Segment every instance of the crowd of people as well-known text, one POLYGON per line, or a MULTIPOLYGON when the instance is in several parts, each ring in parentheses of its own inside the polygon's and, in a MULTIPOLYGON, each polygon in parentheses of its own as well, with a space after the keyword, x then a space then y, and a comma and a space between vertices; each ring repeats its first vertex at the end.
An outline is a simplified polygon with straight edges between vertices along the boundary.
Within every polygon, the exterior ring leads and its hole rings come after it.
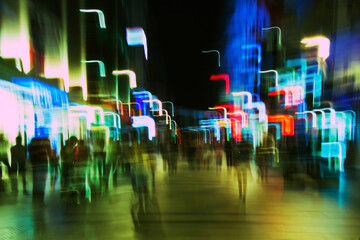
MULTIPOLYGON (((21 136, 16 137, 16 144, 12 147, 2 134, 0 134, 0 161, 5 168, 0 168, 0 171, 7 167, 11 184, 11 188, 14 193, 18 192, 18 181, 21 177, 24 194, 29 195, 26 178, 28 161, 31 165, 33 187, 32 192, 34 202, 43 203, 46 184, 49 179, 50 192, 54 192, 57 187, 61 193, 75 191, 82 199, 88 194, 87 189, 96 192, 108 192, 110 178, 114 186, 118 185, 120 176, 127 176, 130 180, 135 194, 141 202, 150 192, 155 191, 156 184, 155 179, 158 159, 162 159, 163 170, 168 172, 169 176, 176 176, 179 159, 186 159, 190 170, 209 169, 210 163, 214 158, 217 173, 221 172, 223 155, 228 170, 234 169, 237 175, 239 187, 239 196, 242 201, 246 200, 247 177, 250 167, 250 161, 255 158, 259 173, 259 179, 263 182, 267 182, 267 170, 270 160, 266 152, 262 151, 263 147, 259 147, 254 151, 252 143, 245 141, 237 142, 231 139, 222 143, 216 142, 210 144, 196 141, 194 138, 184 139, 182 145, 175 141, 154 141, 146 140, 141 142, 128 140, 121 141, 111 138, 97 138, 86 140, 77 138, 73 136, 66 140, 64 145, 58 150, 52 147, 50 140, 46 137, 34 137, 26 147, 21 136)), ((0 172, 0 178, 4 173, 0 172)))

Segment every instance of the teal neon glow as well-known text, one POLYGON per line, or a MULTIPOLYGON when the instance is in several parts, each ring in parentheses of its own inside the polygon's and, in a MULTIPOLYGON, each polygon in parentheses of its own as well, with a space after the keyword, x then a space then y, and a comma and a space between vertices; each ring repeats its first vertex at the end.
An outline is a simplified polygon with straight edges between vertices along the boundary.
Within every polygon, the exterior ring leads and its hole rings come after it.
POLYGON ((220 126, 217 120, 215 119, 209 119, 207 120, 200 120, 200 124, 201 128, 214 128, 215 130, 214 134, 218 142, 219 140, 220 142, 221 137, 220 128, 220 126))
POLYGON ((351 136, 352 139, 355 139, 355 135, 356 119, 356 113, 352 110, 344 110, 346 111, 342 111, 347 114, 351 114, 352 115, 351 136))
POLYGON ((347 123, 346 114, 342 112, 336 112, 336 117, 337 135, 337 141, 346 141, 346 128, 347 130, 348 136, 351 136, 351 121, 349 126, 347 123))
POLYGON ((202 53, 207 53, 216 52, 218 57, 218 67, 222 66, 220 64, 220 52, 217 50, 205 50, 207 51, 202 51, 202 53))
POLYGON ((322 142, 321 145, 321 157, 326 158, 328 158, 329 170, 331 167, 331 158, 333 157, 337 157, 339 162, 337 167, 340 172, 343 172, 344 170, 344 160, 346 157, 346 144, 345 144, 341 142, 322 142))
POLYGON ((289 67, 300 68, 296 71, 298 72, 299 70, 300 74, 300 77, 301 83, 305 81, 305 79, 307 71, 307 63, 306 59, 300 58, 298 59, 291 59, 286 61, 286 67, 289 67))
POLYGON ((113 119, 113 127, 121 128, 121 119, 119 115, 111 112, 104 112, 104 116, 111 116, 113 119))
POLYGON ((154 119, 148 116, 133 116, 132 118, 133 124, 132 122, 132 127, 136 128, 147 127, 148 129, 148 136, 149 140, 153 140, 153 139, 156 135, 155 127, 155 123, 154 119))
POLYGON ((102 77, 106 77, 105 66, 103 62, 99 60, 85 60, 87 61, 82 61, 80 62, 87 63, 98 63, 99 67, 100 76, 102 77))
POLYGON ((307 72, 305 80, 306 85, 310 84, 312 85, 312 88, 309 88, 306 86, 306 93, 312 93, 313 95, 313 106, 315 107, 319 107, 320 105, 321 98, 322 92, 322 75, 320 72, 319 67, 320 69, 322 68, 317 65, 313 65, 315 66, 311 66, 307 67, 307 72))
POLYGON ((320 112, 321 114, 321 129, 325 129, 326 127, 326 116, 324 111, 318 109, 314 109, 313 112, 320 112))
POLYGON ((105 19, 104 15, 102 11, 97 9, 80 9, 80 12, 85 13, 96 13, 98 14, 99 22, 100 27, 104 29, 106 28, 105 19))

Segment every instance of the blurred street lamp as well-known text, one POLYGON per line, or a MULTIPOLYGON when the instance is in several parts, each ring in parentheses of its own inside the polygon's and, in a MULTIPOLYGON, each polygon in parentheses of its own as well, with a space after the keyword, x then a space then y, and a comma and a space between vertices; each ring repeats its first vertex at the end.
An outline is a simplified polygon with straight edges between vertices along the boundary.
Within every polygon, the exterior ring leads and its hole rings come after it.
POLYGON ((130 84, 130 88, 136 88, 137 86, 136 79, 136 75, 133 71, 129 70, 115 70, 111 73, 116 76, 121 75, 128 75, 129 77, 130 84))
MULTIPOLYGON (((116 76, 116 100, 117 102, 119 97, 118 90, 118 75, 128 75, 130 84, 130 88, 136 88, 137 84, 136 83, 136 76, 134 72, 130 70, 115 70, 111 73, 115 76, 116 76)), ((130 102, 130 93, 129 91, 128 98, 128 102, 130 102)), ((129 115, 130 113, 130 104, 129 106, 129 115)))
POLYGON ((142 27, 132 27, 130 28, 126 28, 126 36, 127 42, 129 46, 143 45, 144 49, 145 59, 147 60, 148 58, 147 41, 145 33, 142 27))
POLYGON ((227 111, 225 107, 208 107, 209 110, 223 110, 224 112, 224 119, 227 123, 227 111))
POLYGON ((217 50, 205 50, 207 51, 202 51, 202 53, 207 53, 216 52, 218 56, 218 67, 222 66, 220 64, 220 52, 217 50))
POLYGON ((328 59, 330 48, 330 41, 328 38, 321 36, 316 36, 318 37, 306 38, 302 39, 301 42, 301 43, 305 44, 305 47, 311 47, 318 46, 318 57, 322 59, 322 60, 326 60, 327 57, 328 59))
POLYGON ((172 117, 174 117, 174 106, 172 102, 170 101, 165 101, 161 102, 164 104, 165 103, 170 103, 172 107, 172 117))
POLYGON ((99 22, 100 28, 106 29, 104 28, 106 28, 105 19, 104 15, 102 11, 97 9, 80 9, 80 12, 85 13, 97 13, 99 18, 99 22))
POLYGON ((163 112, 162 103, 160 100, 156 99, 151 99, 153 100, 144 100, 144 102, 148 102, 152 104, 154 102, 156 102, 158 106, 158 111, 160 116, 162 116, 163 112))
POLYGON ((106 77, 105 68, 105 66, 103 62, 99 60, 84 60, 86 61, 82 61, 80 62, 87 63, 98 63, 99 67, 100 76, 102 77, 106 77))
POLYGON ((278 86, 278 72, 275 70, 267 70, 263 71, 259 71, 259 73, 265 74, 266 73, 275 73, 275 85, 278 86))
POLYGON ((279 34, 278 35, 278 46, 281 46, 281 31, 280 27, 276 26, 272 26, 274 27, 262 28, 263 31, 271 30, 276 29, 274 30, 278 30, 279 34))

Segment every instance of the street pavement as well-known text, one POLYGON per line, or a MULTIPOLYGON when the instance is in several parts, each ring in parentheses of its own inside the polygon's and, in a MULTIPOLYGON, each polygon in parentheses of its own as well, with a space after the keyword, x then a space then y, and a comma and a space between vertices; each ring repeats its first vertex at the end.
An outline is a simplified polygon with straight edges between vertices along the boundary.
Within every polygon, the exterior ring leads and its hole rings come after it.
MULTIPOLYGON (((258 178, 256 168, 252 165, 248 178, 246 201, 244 203, 239 197, 237 176, 234 169, 227 169, 224 161, 220 172, 215 169, 215 161, 210 161, 209 169, 203 168, 190 170, 185 158, 179 160, 177 173, 170 175, 163 169, 161 157, 159 155, 155 178, 155 188, 150 188, 150 193, 145 195, 143 203, 139 203, 138 198, 133 192, 130 177, 122 174, 116 186, 111 181, 108 192, 94 191, 90 203, 83 202, 79 205, 71 197, 63 199, 58 189, 50 193, 48 185, 44 207, 32 205, 32 195, 23 195, 20 190, 16 195, 10 191, 10 183, 5 180, 5 191, 0 194, 0 240, 15 239, 57 239, 72 240, 85 239, 89 240, 108 239, 183 239, 291 239, 346 239, 353 240, 360 239, 360 199, 358 175, 357 171, 350 171, 340 175, 338 179, 326 179, 320 183, 306 177, 298 177, 293 180, 283 180, 281 168, 270 168, 268 183, 261 183, 258 178)), ((28 177, 29 187, 31 187, 30 175, 28 177)))

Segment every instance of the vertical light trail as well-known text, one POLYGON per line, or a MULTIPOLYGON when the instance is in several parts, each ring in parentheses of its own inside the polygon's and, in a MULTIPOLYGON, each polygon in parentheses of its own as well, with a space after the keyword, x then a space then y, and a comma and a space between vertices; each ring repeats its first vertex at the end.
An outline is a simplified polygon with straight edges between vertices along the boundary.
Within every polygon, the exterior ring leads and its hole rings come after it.
POLYGON ((231 87, 230 91, 248 91, 253 93, 255 89, 255 82, 260 80, 258 77, 258 71, 260 67, 260 63, 257 61, 253 61, 254 58, 259 59, 259 53, 256 49, 258 48, 251 49, 247 46, 256 46, 259 41, 262 34, 262 28, 267 27, 269 20, 268 14, 264 6, 258 5, 256 1, 250 0, 236 0, 231 9, 234 9, 233 14, 228 24, 227 31, 227 35, 229 40, 226 47, 225 56, 226 64, 231 81, 231 87))

